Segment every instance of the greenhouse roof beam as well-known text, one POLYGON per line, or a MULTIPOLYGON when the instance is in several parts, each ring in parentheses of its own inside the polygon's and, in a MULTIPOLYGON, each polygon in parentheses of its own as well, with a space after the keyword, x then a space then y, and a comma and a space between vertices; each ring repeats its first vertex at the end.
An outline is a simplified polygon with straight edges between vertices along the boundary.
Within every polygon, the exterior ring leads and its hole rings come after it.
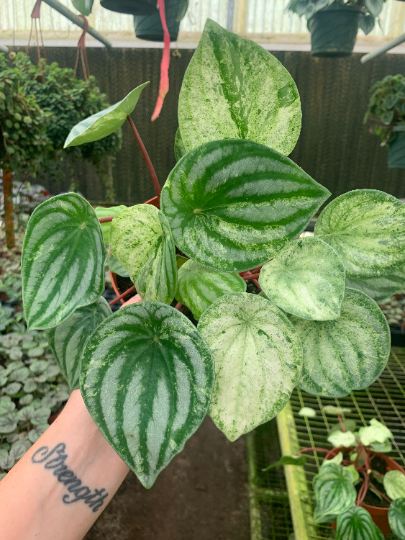
POLYGON ((404 42, 405 42, 405 33, 398 37, 388 43, 384 45, 380 48, 376 50, 365 55, 360 59, 361 63, 365 63, 379 56, 397 46, 404 42))

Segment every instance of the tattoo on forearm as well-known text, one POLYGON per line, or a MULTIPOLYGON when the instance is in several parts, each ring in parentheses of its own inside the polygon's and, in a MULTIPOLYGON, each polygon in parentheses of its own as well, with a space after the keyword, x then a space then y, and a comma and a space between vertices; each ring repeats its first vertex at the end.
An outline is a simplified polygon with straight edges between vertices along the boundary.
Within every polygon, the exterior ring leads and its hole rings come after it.
POLYGON ((45 469, 53 470, 53 473, 59 482, 66 486, 69 494, 65 494, 62 498, 63 503, 70 504, 82 500, 91 508, 93 512, 97 512, 103 504, 108 495, 105 488, 92 490, 88 486, 83 486, 81 480, 69 469, 65 463, 68 457, 66 453, 66 445, 63 443, 59 443, 51 450, 46 446, 41 447, 33 454, 31 459, 33 464, 43 464, 45 469))

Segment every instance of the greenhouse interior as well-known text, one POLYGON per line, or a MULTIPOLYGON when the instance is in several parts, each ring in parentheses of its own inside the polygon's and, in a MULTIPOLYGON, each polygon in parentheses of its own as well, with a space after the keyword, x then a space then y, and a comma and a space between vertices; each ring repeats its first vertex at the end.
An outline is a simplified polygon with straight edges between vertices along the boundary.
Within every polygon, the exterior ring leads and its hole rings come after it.
POLYGON ((0 0, 0 540, 405 540, 405 0, 0 0))

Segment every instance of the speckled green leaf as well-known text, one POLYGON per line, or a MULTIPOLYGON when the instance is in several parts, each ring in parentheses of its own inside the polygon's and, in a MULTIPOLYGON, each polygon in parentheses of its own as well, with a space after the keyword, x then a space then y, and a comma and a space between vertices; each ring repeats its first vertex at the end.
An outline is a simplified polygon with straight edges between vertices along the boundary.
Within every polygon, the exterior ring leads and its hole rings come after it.
POLYGON ((91 205, 75 192, 56 196, 44 202, 35 209, 29 220, 24 240, 22 258, 22 278, 24 313, 30 329, 45 329, 55 327, 70 317, 77 308, 94 303, 104 290, 104 267, 107 254, 105 249, 99 222, 91 205))
POLYGON ((126 117, 132 113, 138 101, 142 91, 149 82, 146 82, 134 89, 121 101, 85 119, 73 127, 68 136, 65 142, 64 148, 75 146, 99 140, 109 135, 122 126, 126 119, 126 117))
POLYGON ((91 14, 92 9, 94 0, 72 0, 72 3, 74 6, 82 15, 87 16, 91 14))
POLYGON ((405 498, 405 475, 403 472, 396 470, 392 470, 387 472, 384 476, 384 487, 386 492, 388 496, 391 500, 397 500, 395 499, 405 498))
POLYGON ((363 292, 372 298, 377 302, 380 302, 387 299, 397 293, 405 291, 405 268, 402 267, 394 269, 389 273, 378 277, 360 278, 346 277, 346 287, 357 289, 363 292))
POLYGON ((176 161, 179 161, 187 152, 183 143, 181 135, 180 128, 178 128, 176 132, 175 138, 174 151, 176 161))
POLYGON ((212 355, 205 341, 195 327, 183 314, 171 307, 157 302, 144 302, 127 306, 100 324, 90 338, 84 353, 82 363, 81 390, 86 406, 106 439, 134 472, 145 487, 150 488, 158 475, 183 448, 185 443, 198 428, 207 412, 214 383, 214 367, 212 355))
POLYGON ((199 319, 204 311, 214 302, 223 295, 235 292, 246 292, 246 282, 239 275, 230 273, 214 271, 191 260, 189 260, 181 266, 178 276, 178 286, 175 298, 190 309, 195 319, 199 319))
POLYGON ((277 59, 255 42, 244 38, 226 30, 208 18, 202 36, 185 74, 179 98, 179 123, 184 146, 189 151, 209 141, 225 139, 246 139, 265 145, 286 155, 292 151, 299 137, 301 126, 301 106, 297 88, 290 74, 277 59))
MULTIPOLYGON (((114 217, 127 208, 124 204, 119 206, 107 208, 103 207, 98 207, 94 210, 98 219, 112 216, 114 217)), ((101 228, 103 234, 104 242, 109 245, 110 239, 111 222, 105 222, 100 224, 101 228)))
POLYGON ((405 205, 394 197, 381 191, 364 189, 351 191, 333 200, 321 213, 315 226, 315 236, 325 241, 335 249, 345 266, 348 277, 371 277, 384 276, 395 268, 404 267, 405 261, 405 205))
POLYGON ((378 527, 374 523, 368 511, 361 507, 357 506, 353 506, 337 517, 337 525, 336 540, 384 540, 384 536, 378 527))
POLYGON ((264 265, 260 273, 259 282, 267 297, 285 311, 303 319, 318 320, 331 320, 339 317, 345 289, 345 272, 343 264, 333 249, 323 241, 310 237, 305 237, 289 243, 268 263, 264 265))
POLYGON ((401 540, 405 540, 405 498, 399 498, 392 502, 388 511, 389 523, 393 533, 401 540))
POLYGON ((390 332, 386 319, 377 304, 370 298, 362 292, 352 289, 346 289, 345 299, 342 304, 340 317, 333 321, 309 321, 293 317, 293 321, 302 341, 304 350, 304 358, 302 374, 298 386, 309 393, 331 397, 339 397, 347 395, 353 390, 358 390, 366 388, 376 380, 386 366, 390 351, 390 332))
POLYGON ((316 182, 288 158, 262 145, 242 140, 228 140, 208 143, 190 152, 179 161, 170 174, 161 194, 161 207, 171 226, 176 244, 184 254, 203 265, 223 271, 241 271, 254 268, 267 261, 290 239, 297 237, 305 228, 316 211, 330 194, 328 190, 316 182))
POLYGON ((174 242, 170 227, 164 215, 155 206, 142 204, 130 208, 122 212, 113 220, 110 237, 112 253, 128 272, 140 296, 145 300, 159 301, 169 304, 174 300, 177 284, 177 268, 174 242))
POLYGON ((313 478, 313 487, 316 503, 314 514, 314 519, 316 523, 322 523, 325 516, 338 515, 344 512, 352 506, 355 502, 357 494, 355 487, 354 487, 351 473, 344 467, 336 463, 328 463, 327 466, 321 468, 319 473, 313 478))
POLYGON ((255 295, 243 293, 222 296, 205 311, 198 324, 198 328, 210 347, 215 361, 216 380, 210 408, 210 415, 219 429, 232 441, 272 418, 284 408, 300 375, 302 362, 302 346, 293 327, 285 314, 271 302, 255 295))
POLYGON ((68 382, 71 389, 79 388, 79 383, 81 358, 85 345, 91 334, 103 320, 112 314, 111 308, 102 296, 95 303, 78 309, 73 314, 69 319, 60 325, 48 331, 48 336, 49 344, 63 374, 68 382))

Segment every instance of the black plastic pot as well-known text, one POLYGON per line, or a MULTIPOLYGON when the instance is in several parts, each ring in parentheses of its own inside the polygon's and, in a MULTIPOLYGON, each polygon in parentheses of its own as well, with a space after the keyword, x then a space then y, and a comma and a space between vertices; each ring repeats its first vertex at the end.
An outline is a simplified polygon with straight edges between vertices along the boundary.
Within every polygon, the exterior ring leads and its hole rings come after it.
POLYGON ((309 21, 308 27, 311 33, 311 52, 313 56, 324 57, 341 57, 348 56, 352 54, 358 30, 359 18, 362 11, 356 6, 351 6, 334 4, 314 14, 309 21))
POLYGON ((394 138, 389 142, 388 153, 388 168, 393 169, 405 169, 405 132, 396 132, 394 138))
MULTIPOLYGON (((163 40, 163 29, 158 8, 152 14, 146 15, 134 15, 134 25, 136 37, 144 40, 162 42, 163 40)), ((165 0, 165 5, 166 19, 171 41, 176 41, 178 36, 180 24, 186 13, 188 6, 188 0, 165 0)))
POLYGON ((101 6, 109 10, 120 13, 134 15, 145 15, 152 14, 156 11, 157 7, 157 0, 101 0, 101 6))

